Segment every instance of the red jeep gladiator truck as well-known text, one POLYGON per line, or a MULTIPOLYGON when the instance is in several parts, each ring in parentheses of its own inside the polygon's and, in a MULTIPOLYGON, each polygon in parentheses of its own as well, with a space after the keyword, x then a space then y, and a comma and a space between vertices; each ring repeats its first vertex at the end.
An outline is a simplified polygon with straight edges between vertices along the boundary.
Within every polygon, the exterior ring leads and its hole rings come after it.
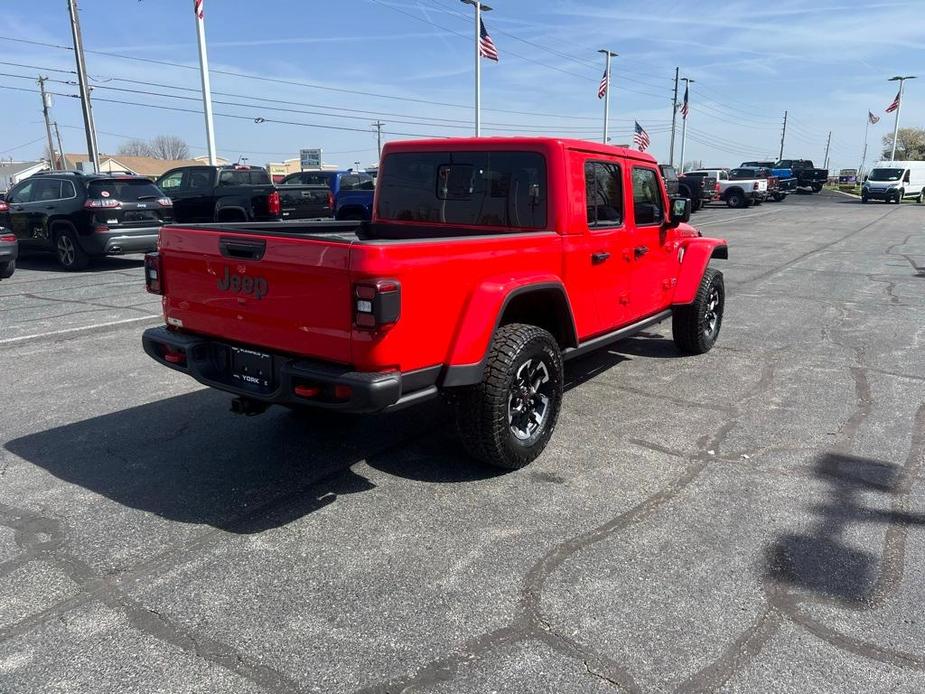
POLYGON ((207 385, 233 394, 232 411, 255 415, 271 404, 371 413, 405 407, 445 393, 453 404, 461 439, 472 456, 504 468, 521 468, 542 453, 555 428, 563 395, 563 362, 672 318, 673 337, 680 350, 694 354, 708 352, 720 332, 725 298, 722 274, 709 266, 711 258, 727 258, 726 241, 703 237, 689 224, 690 200, 668 197, 655 161, 649 154, 585 141, 530 137, 395 141, 384 148, 370 223, 175 225, 162 228, 158 251, 145 257, 147 290, 161 295, 166 325, 144 331, 143 347, 152 358, 207 385))

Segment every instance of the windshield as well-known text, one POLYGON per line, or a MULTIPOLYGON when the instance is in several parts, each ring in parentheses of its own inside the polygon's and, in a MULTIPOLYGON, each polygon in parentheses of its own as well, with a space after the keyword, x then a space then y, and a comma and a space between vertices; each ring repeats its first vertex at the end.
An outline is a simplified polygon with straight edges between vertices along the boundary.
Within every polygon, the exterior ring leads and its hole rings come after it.
POLYGON ((874 168, 869 175, 869 180, 876 181, 898 181, 901 177, 903 173, 903 169, 895 168, 874 168))
POLYGON ((140 200, 157 199, 165 196, 152 181, 145 179, 102 179, 91 181, 88 185, 88 197, 92 199, 108 198, 124 202, 136 202, 140 200))
POLYGON ((378 216, 384 220, 427 222, 446 224, 519 228, 545 228, 547 187, 545 156, 533 152, 467 151, 463 152, 404 152, 387 155, 382 166, 383 173, 378 184, 378 216))

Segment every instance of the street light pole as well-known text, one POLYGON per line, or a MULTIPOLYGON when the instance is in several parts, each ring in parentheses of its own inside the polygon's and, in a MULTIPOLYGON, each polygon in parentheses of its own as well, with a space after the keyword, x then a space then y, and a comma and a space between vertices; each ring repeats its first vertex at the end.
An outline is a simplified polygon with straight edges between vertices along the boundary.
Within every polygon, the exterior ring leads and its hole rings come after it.
POLYGON ((209 164, 213 166, 217 165, 217 158, 215 142, 210 80, 204 22, 204 15, 203 0, 194 0, 194 12, 196 24, 200 64, 201 86, 206 130, 209 164))
POLYGON ((611 58, 619 55, 617 53, 606 49, 600 49, 598 52, 605 55, 605 61, 606 89, 604 96, 604 113, 603 136, 603 144, 607 145, 608 139, 609 109, 611 86, 611 58))
POLYGON ((898 101, 894 125, 894 129, 891 156, 891 162, 895 161, 895 156, 896 146, 900 116, 902 105, 902 101, 904 86, 904 81, 908 79, 915 79, 917 76, 894 76, 887 81, 899 81, 900 85, 898 95, 898 101))
MULTIPOLYGON (((680 167, 680 172, 684 173, 684 160, 686 144, 686 126, 688 114, 682 114, 682 132, 679 163, 680 167)), ((685 82, 685 93, 687 97, 687 104, 689 110, 690 85, 696 81, 685 77, 680 79, 685 82)))
POLYGON ((475 137, 480 137, 481 122, 480 119, 480 102, 481 90, 480 86, 481 78, 480 46, 481 32, 481 11, 491 11, 492 8, 479 0, 460 0, 465 4, 472 5, 475 9, 474 39, 475 43, 475 100, 474 104, 475 110, 475 137))

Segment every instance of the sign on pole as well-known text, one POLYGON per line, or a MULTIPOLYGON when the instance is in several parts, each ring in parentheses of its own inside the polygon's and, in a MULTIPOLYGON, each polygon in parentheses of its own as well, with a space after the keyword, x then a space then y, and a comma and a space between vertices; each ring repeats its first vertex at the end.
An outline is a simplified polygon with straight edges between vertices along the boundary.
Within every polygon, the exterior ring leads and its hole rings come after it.
POLYGON ((317 148, 315 149, 300 149, 300 165, 302 169, 309 168, 314 168, 321 167, 322 163, 322 148, 317 148))

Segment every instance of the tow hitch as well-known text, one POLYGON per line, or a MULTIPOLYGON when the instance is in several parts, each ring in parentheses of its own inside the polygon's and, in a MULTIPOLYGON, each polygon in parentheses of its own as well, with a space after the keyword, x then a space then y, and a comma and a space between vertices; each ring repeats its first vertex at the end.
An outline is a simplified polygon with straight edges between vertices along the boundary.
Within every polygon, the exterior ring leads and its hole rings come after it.
POLYGON ((267 403, 244 397, 237 397, 231 400, 231 411, 236 414, 251 416, 262 414, 268 407, 267 403))

